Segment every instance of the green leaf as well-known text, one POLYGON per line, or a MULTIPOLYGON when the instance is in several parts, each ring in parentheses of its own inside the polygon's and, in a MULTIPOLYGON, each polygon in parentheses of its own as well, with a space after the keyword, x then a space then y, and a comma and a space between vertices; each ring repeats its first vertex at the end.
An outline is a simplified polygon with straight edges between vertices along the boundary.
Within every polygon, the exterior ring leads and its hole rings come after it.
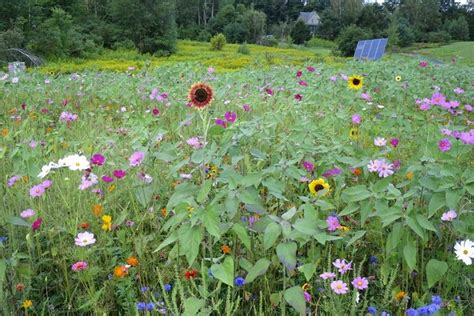
POLYGON ((198 315, 199 310, 203 307, 205 306, 205 301, 197 298, 195 297, 188 297, 184 302, 184 311, 183 316, 191 316, 198 315))
POLYGON ((202 220, 205 227, 208 233, 215 237, 220 238, 221 234, 220 229, 219 214, 217 208, 214 206, 209 206, 204 212, 202 220))
POLYGON ((318 199, 315 203, 315 205, 319 206, 323 211, 329 210, 333 210, 337 208, 332 204, 324 200, 318 199))
POLYGON ((461 194, 460 190, 447 190, 446 193, 446 205, 451 209, 458 209, 458 203, 460 199, 462 194, 461 194))
POLYGON ((186 258, 188 262, 189 266, 191 266, 195 260, 199 252, 200 247, 203 235, 201 227, 196 226, 192 227, 188 225, 182 225, 178 231, 179 244, 180 248, 179 250, 181 254, 185 254, 186 258))
POLYGON ((293 226, 295 229, 305 234, 309 235, 313 235, 317 233, 319 231, 316 229, 316 225, 315 222, 305 219, 299 218, 299 220, 298 218, 293 226))
POLYGON ((20 217, 10 216, 12 217, 7 218, 7 223, 9 223, 13 225, 29 227, 31 225, 20 217))
POLYGON ((359 201, 364 200, 370 197, 373 194, 363 185, 356 185, 358 186, 351 187, 344 190, 341 195, 343 201, 347 203, 359 201))
POLYGON ((281 243, 277 245, 276 249, 277 255, 280 261, 289 271, 293 271, 296 265, 296 258, 297 244, 294 242, 290 242, 286 243, 281 243))
POLYGON ((346 247, 346 248, 353 244, 356 241, 364 236, 366 232, 365 230, 360 230, 362 231, 357 231, 351 239, 347 242, 346 247))
POLYGON ((438 210, 444 206, 445 206, 445 193, 443 192, 437 192, 439 193, 434 193, 432 194, 428 208, 428 217, 431 218, 438 210))
POLYGON ((248 250, 251 250, 251 246, 250 239, 245 228, 240 224, 239 223, 235 223, 232 228, 232 231, 237 235, 240 240, 248 250))
POLYGON ((437 260, 436 259, 432 259, 427 263, 426 268, 426 273, 428 285, 428 288, 430 288, 437 282, 442 279, 442 278, 447 271, 448 269, 448 265, 446 262, 437 260))
POLYGON ((348 205, 342 210, 342 212, 337 215, 341 216, 344 216, 349 215, 355 212, 359 209, 359 205, 355 203, 352 203, 348 205))
POLYGON ((257 187, 260 183, 262 179, 262 174, 260 173, 253 173, 245 175, 242 179, 241 178, 240 184, 244 187, 252 186, 257 187))
POLYGON ((155 189, 151 186, 147 186, 145 187, 140 187, 135 189, 135 196, 140 204, 144 207, 147 207, 148 204, 151 200, 153 196, 154 190, 155 189))
POLYGON ((206 200, 209 193, 212 187, 212 181, 210 180, 205 180, 201 187, 201 188, 196 198, 196 200, 198 203, 202 203, 206 200))
POLYGON ((210 128, 209 127, 208 135, 210 136, 214 136, 222 134, 225 130, 226 129, 222 126, 219 125, 215 125, 210 128))
POLYGON ((403 254, 406 262, 410 270, 415 270, 416 266, 416 263, 417 251, 415 243, 412 241, 403 247, 403 254))
POLYGON ((281 233, 281 226, 274 222, 270 222, 272 223, 268 224, 265 230, 263 238, 264 249, 267 250, 273 246, 273 245, 279 237, 281 233))
POLYGON ((416 217, 417 221, 422 228, 435 232, 438 230, 434 227, 434 226, 425 216, 421 214, 417 214, 416 217))
POLYGON ((213 264, 211 267, 211 271, 213 276, 224 283, 228 285, 233 287, 234 286, 233 282, 234 278, 234 262, 232 257, 231 256, 227 256, 222 264, 213 264))
POLYGON ((332 241, 342 239, 342 237, 334 236, 327 234, 323 232, 322 233, 318 233, 313 235, 313 236, 317 241, 323 245, 327 242, 325 241, 332 241))
POLYGON ((423 231, 419 225, 412 217, 408 217, 406 220, 407 225, 419 236, 423 239, 425 239, 425 236, 423 231))
POLYGON ((301 315, 305 315, 306 311, 306 303, 304 297, 304 293, 301 287, 300 286, 296 286, 286 290, 284 294, 284 297, 287 303, 291 306, 301 315))
POLYGON ((305 263, 302 268, 306 281, 310 281, 310 280, 314 274, 316 270, 316 264, 314 263, 305 263))
POLYGON ((249 283, 259 276, 265 274, 270 264, 269 260, 265 258, 260 258, 255 264, 248 272, 248 273, 245 279, 246 283, 249 283))
POLYGON ((164 240, 158 247, 158 248, 153 251, 153 253, 155 253, 159 251, 169 245, 175 242, 178 238, 178 236, 177 231, 175 231, 164 240))
POLYGON ((201 163, 204 159, 204 153, 205 153, 204 149, 198 149, 200 150, 195 150, 191 156, 191 161, 196 164, 197 164, 201 163))

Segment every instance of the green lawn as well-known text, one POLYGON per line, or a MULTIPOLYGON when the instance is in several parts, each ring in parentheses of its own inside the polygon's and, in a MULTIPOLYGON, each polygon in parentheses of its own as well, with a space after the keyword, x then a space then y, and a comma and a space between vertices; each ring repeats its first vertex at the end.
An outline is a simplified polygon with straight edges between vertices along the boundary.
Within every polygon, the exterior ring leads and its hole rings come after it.
POLYGON ((445 62, 451 62, 454 57, 457 62, 461 64, 470 66, 474 66, 474 42, 472 41, 470 42, 455 42, 448 45, 438 47, 422 49, 415 52, 417 53, 438 59, 445 62))

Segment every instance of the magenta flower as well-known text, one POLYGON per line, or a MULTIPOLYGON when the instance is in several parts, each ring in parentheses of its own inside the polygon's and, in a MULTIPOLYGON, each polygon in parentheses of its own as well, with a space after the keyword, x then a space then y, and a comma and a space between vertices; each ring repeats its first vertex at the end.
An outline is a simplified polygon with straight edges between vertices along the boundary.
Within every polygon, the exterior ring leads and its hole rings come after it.
POLYGON ((422 102, 424 103, 421 103, 419 107, 421 109, 419 110, 425 111, 429 110, 431 107, 430 103, 426 102, 422 102))
POLYGON ((129 159, 129 165, 133 167, 138 166, 143 162, 145 155, 145 153, 141 151, 137 151, 132 154, 129 159))
POLYGON ((345 274, 348 271, 353 269, 351 267, 352 263, 353 262, 346 262, 346 260, 344 259, 336 259, 332 264, 336 267, 341 274, 345 274))
POLYGON ((298 101, 302 101, 303 97, 301 94, 297 94, 293 97, 298 101))
POLYGON ((296 74, 296 77, 301 77, 303 73, 301 70, 298 70, 296 74))
POLYGON ((42 186, 45 189, 49 188, 50 186, 51 188, 52 182, 51 180, 44 180, 43 182, 38 185, 42 186))
POLYGON ((349 290, 346 283, 345 283, 341 280, 337 280, 330 283, 331 288, 334 292, 335 293, 340 295, 341 294, 346 294, 349 290))
POLYGON ((85 261, 79 261, 75 263, 71 266, 71 269, 75 272, 79 272, 88 268, 88 263, 85 261))
POLYGON ((421 61, 419 64, 420 67, 423 68, 427 67, 428 65, 429 64, 425 61, 421 61))
POLYGON ((268 94, 266 95, 273 96, 273 90, 270 88, 265 88, 265 92, 268 94))
POLYGON ((226 112, 224 116, 227 121, 233 123, 237 118, 237 114, 234 112, 226 112))
POLYGON ((218 125, 222 126, 222 127, 226 128, 227 126, 226 122, 223 120, 218 118, 218 119, 215 120, 215 124, 218 125))
POLYGON ((118 179, 120 179, 126 176, 126 171, 122 170, 123 169, 113 170, 113 175, 118 179))
POLYGON ((336 176, 342 173, 342 170, 338 168, 332 168, 334 169, 330 169, 326 171, 322 174, 322 176, 327 178, 330 177, 336 176))
POLYGON ((13 175, 15 176, 10 177, 7 182, 7 186, 10 187, 11 187, 19 180, 20 180, 21 177, 17 175, 13 175))
POLYGON ((332 232, 332 231, 336 231, 337 229, 341 227, 339 220, 336 216, 332 216, 332 215, 327 217, 326 222, 328 225, 328 230, 332 232))
POLYGON ((363 290, 367 288, 368 288, 368 280, 364 277, 359 276, 355 278, 351 283, 354 287, 355 288, 359 290, 363 290))
POLYGON ((32 209, 27 209, 25 210, 20 213, 20 217, 25 218, 29 218, 35 215, 36 214, 34 210, 32 209))
POLYGON ((311 300, 311 296, 308 292, 304 291, 304 298, 306 302, 310 302, 311 300))
POLYGON ((336 274, 331 272, 325 272, 319 275, 320 277, 321 278, 325 280, 335 278, 336 276, 336 274))
POLYGON ((307 171, 312 172, 314 169, 314 164, 308 161, 304 161, 303 164, 303 166, 307 171))
POLYGON ((309 85, 305 82, 307 81, 301 80, 297 83, 300 85, 303 86, 307 86, 309 85))
POLYGON ((95 153, 91 158, 91 164, 99 166, 102 166, 105 162, 106 158, 102 155, 98 153, 95 153))
POLYGON ((451 148, 451 143, 449 139, 445 138, 439 141, 438 146, 439 150, 443 152, 449 151, 451 148))
POLYGON ((473 107, 472 106, 468 104, 469 105, 465 105, 464 108, 466 111, 471 112, 473 111, 473 107))
POLYGON ((356 114, 352 115, 352 123, 356 125, 362 124, 361 123, 361 116, 359 114, 356 114))
POLYGON ((390 142, 391 145, 395 148, 397 147, 399 143, 399 139, 397 138, 392 138, 390 142))
POLYGON ((248 104, 244 104, 243 106, 243 110, 246 112, 250 112, 251 110, 250 105, 248 104))
POLYGON ((30 190, 30 196, 33 197, 39 197, 43 195, 45 191, 45 189, 40 183, 39 185, 33 186, 30 190))
POLYGON ((441 220, 444 221, 453 221, 457 216, 457 214, 455 210, 449 210, 449 211, 442 214, 441 220))
POLYGON ((155 116, 159 116, 160 114, 160 113, 159 109, 155 107, 155 108, 152 109, 152 115, 155 116))
POLYGON ((106 182, 107 183, 113 182, 114 180, 114 178, 106 175, 105 175, 103 176, 102 177, 102 181, 106 182))
POLYGON ((78 115, 73 113, 68 112, 64 111, 66 112, 62 112, 60 116, 60 120, 64 122, 68 122, 76 121, 78 117, 78 115))
POLYGON ((43 221, 41 217, 40 217, 34 221, 31 226, 33 231, 34 231, 38 230, 41 226, 42 225, 42 221, 43 221))
POLYGON ((442 105, 447 102, 446 101, 445 96, 443 94, 436 92, 432 95, 430 102, 434 105, 442 105))
POLYGON ((306 69, 310 72, 314 72, 316 69, 312 66, 308 66, 306 69))

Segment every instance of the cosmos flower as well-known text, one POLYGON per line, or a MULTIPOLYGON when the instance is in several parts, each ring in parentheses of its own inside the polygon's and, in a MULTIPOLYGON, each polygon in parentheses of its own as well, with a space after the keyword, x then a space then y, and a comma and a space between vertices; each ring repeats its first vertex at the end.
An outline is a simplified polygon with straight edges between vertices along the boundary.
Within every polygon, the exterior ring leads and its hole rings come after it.
POLYGON ((368 170, 371 172, 377 172, 379 169, 379 160, 371 160, 367 166, 368 170))
POLYGON ((7 182, 7 186, 10 187, 12 187, 21 177, 17 175, 13 175, 15 176, 10 177, 7 182))
POLYGON ((251 110, 250 105, 248 104, 244 104, 243 106, 243 110, 246 112, 250 112, 251 110))
POLYGON ((320 277, 321 278, 325 280, 335 278, 336 276, 336 274, 331 272, 325 272, 319 275, 320 277))
POLYGON ((188 100, 192 103, 193 106, 199 109, 203 109, 206 107, 210 105, 213 100, 213 92, 212 87, 207 84, 199 82, 191 86, 188 96, 188 100))
POLYGON ((296 77, 301 77, 303 73, 301 70, 298 70, 296 74, 296 77))
POLYGON ((474 243, 470 240, 468 239, 460 242, 456 242, 455 247, 454 245, 455 253, 456 255, 458 260, 462 260, 466 265, 471 265, 472 263, 472 258, 474 258, 474 243))
POLYGON ((335 293, 339 295, 342 294, 346 294, 349 290, 346 283, 345 283, 341 280, 337 280, 330 283, 331 288, 334 292, 335 293))
POLYGON ((143 162, 145 155, 145 153, 141 151, 137 151, 132 154, 129 159, 129 165, 133 167, 141 165, 142 161, 143 162))
POLYGON ((374 145, 380 147, 385 146, 386 144, 386 139, 382 137, 378 137, 374 139, 374 145))
POLYGON ((316 70, 313 66, 309 66, 306 68, 308 72, 314 72, 316 70))
POLYGON ((361 123, 361 116, 359 114, 356 114, 352 115, 352 123, 356 125, 360 125, 361 123))
POLYGON ((227 126, 226 122, 223 120, 219 118, 215 120, 215 124, 218 125, 222 126, 224 128, 228 127, 227 126))
POLYGON ((303 166, 307 171, 312 172, 314 169, 314 164, 308 161, 304 161, 303 164, 303 166))
POLYGON ((379 177, 386 177, 391 175, 395 172, 393 171, 394 165, 392 164, 390 164, 385 161, 385 159, 381 159, 380 161, 379 159, 378 169, 378 173, 379 177))
POLYGON ((101 166, 105 164, 106 159, 102 154, 98 153, 95 153, 91 158, 91 159, 90 163, 94 165, 101 166))
POLYGON ((449 211, 442 214, 441 220, 444 221, 453 221, 457 216, 457 214, 455 210, 449 210, 449 211))
POLYGON ((307 81, 301 80, 297 83, 301 86, 307 86, 309 85, 305 82, 307 81))
POLYGON ((464 94, 464 92, 465 92, 462 88, 458 87, 453 90, 455 92, 453 93, 460 94, 464 94))
POLYGON ((118 179, 120 179, 126 176, 127 172, 125 170, 119 169, 113 171, 113 175, 118 179))
POLYGON ((295 94, 294 96, 295 100, 300 101, 302 101, 303 97, 301 94, 295 94))
POLYGON ((236 121, 237 117, 237 114, 234 112, 226 112, 224 116, 227 121, 232 123, 236 121))
POLYGON ((428 65, 429 64, 425 61, 421 61, 419 64, 420 67, 422 68, 426 68, 428 65))
POLYGON ((114 180, 114 178, 106 175, 104 175, 103 177, 102 175, 102 179, 101 177, 102 181, 103 181, 107 183, 113 182, 114 180))
POLYGON ((68 122, 76 121, 78 117, 78 115, 73 113, 67 112, 65 111, 60 114, 60 120, 64 122, 68 122))
POLYGON ((25 210, 20 213, 20 217, 24 218, 28 218, 32 217, 37 213, 32 209, 27 209, 25 210))
POLYGON ((35 231, 39 229, 41 227, 43 220, 40 216, 39 218, 34 221, 31 226, 33 231, 35 231))
POLYGON ((39 197, 43 195, 45 191, 45 188, 41 185, 35 185, 37 186, 33 186, 30 190, 30 196, 33 197, 39 197))
POLYGON ((327 178, 331 177, 336 176, 342 173, 342 170, 338 168, 332 168, 334 169, 330 169, 326 171, 322 174, 322 176, 327 178))
POLYGON ((97 184, 98 184, 98 176, 92 173, 87 174, 89 175, 85 175, 82 177, 82 181, 79 187, 80 190, 85 190, 97 184))
POLYGON ((332 264, 336 267, 341 274, 345 274, 348 271, 353 269, 351 267, 352 263, 353 262, 346 262, 346 260, 344 259, 336 259, 332 264))
POLYGON ((399 139, 397 138, 392 138, 390 142, 391 145, 395 148, 397 147, 399 143, 399 139))
POLYGON ((368 280, 364 277, 359 276, 355 278, 351 283, 354 287, 355 288, 359 290, 363 290, 367 288, 368 286, 368 280))
POLYGON ((362 93, 361 96, 362 99, 368 102, 369 102, 373 99, 372 98, 368 93, 362 93))
POLYGON ((71 170, 75 171, 76 170, 84 170, 90 168, 90 164, 86 156, 82 155, 75 154, 73 155, 67 156, 62 159, 61 158, 58 162, 58 166, 61 167, 67 167, 71 170))
POLYGON ((44 165, 41 170, 41 172, 36 177, 43 178, 49 174, 52 169, 55 169, 60 167, 57 163, 51 162, 47 165, 44 165))
POLYGON ((75 272, 79 272, 88 268, 88 263, 85 261, 79 261, 75 263, 71 266, 71 269, 75 272))
POLYGON ((203 140, 202 140, 198 137, 192 137, 185 142, 194 149, 200 149, 204 147, 206 145, 203 140))
POLYGON ((75 245, 82 247, 83 247, 94 244, 96 241, 94 234, 86 231, 84 232, 78 233, 77 237, 75 239, 75 245))

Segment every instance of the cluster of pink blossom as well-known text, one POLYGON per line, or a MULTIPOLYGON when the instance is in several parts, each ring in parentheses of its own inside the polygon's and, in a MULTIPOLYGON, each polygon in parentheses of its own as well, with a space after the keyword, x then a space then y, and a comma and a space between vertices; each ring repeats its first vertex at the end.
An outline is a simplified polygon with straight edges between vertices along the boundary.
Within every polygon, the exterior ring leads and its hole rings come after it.
POLYGON ((384 159, 379 159, 375 160, 371 160, 367 166, 367 167, 370 172, 377 172, 379 177, 387 177, 393 174, 395 166, 391 163, 387 161, 384 159))

